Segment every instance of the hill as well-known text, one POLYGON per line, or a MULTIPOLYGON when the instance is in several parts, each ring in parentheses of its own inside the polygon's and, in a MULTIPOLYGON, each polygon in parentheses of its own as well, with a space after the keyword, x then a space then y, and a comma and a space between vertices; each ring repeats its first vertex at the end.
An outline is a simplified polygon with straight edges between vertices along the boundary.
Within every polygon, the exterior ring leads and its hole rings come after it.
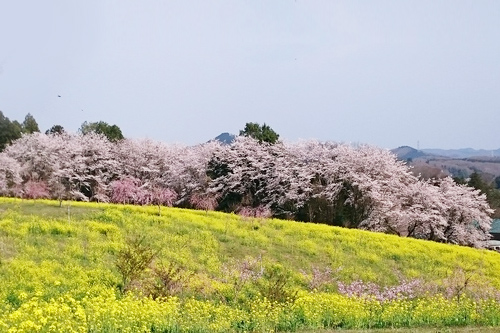
POLYGON ((351 328, 460 325, 491 325, 500 323, 500 304, 496 297, 500 288, 500 255, 494 252, 331 226, 269 219, 246 218, 231 214, 170 208, 149 207, 73 202, 59 207, 59 202, 0 198, 0 333, 16 326, 21 331, 53 331, 100 332, 122 331, 173 332, 191 331, 206 332, 291 330, 326 328, 351 328))
POLYGON ((425 156, 427 155, 422 151, 413 148, 408 146, 403 146, 390 150, 401 160, 409 160, 425 156))
POLYGON ((407 146, 402 146, 391 150, 400 160, 409 162, 416 174, 420 174, 425 178, 448 176, 467 178, 474 172, 480 173, 483 179, 490 184, 496 177, 500 176, 500 149, 491 151, 485 150, 475 150, 470 148, 450 150, 438 149, 424 149, 420 150, 407 146))
POLYGON ((233 143, 236 137, 236 135, 225 132, 223 133, 222 133, 213 139, 213 141, 217 141, 222 143, 225 144, 229 144, 233 143))
POLYGON ((440 158, 461 159, 474 159, 479 158, 487 160, 491 159, 494 160, 500 159, 500 149, 492 150, 465 148, 461 149, 424 149, 418 150, 409 146, 401 146, 391 150, 394 154, 396 154, 400 159, 405 160, 409 158, 428 157, 440 158))
POLYGON ((422 149, 422 152, 426 154, 441 156, 445 157, 462 159, 466 158, 481 157, 495 157, 500 158, 500 149, 492 150, 479 149, 479 150, 474 149, 470 148, 464 148, 462 149, 422 149))

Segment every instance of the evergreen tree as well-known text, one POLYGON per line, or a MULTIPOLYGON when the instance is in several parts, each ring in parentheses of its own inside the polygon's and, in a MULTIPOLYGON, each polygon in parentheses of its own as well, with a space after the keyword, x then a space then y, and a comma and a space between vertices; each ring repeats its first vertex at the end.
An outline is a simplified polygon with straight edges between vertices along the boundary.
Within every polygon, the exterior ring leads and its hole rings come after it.
POLYGON ((52 134, 63 134, 65 131, 63 127, 64 126, 58 125, 54 125, 44 133, 47 135, 52 134))
POLYGON ((11 122, 8 117, 4 116, 2 111, 0 111, 0 151, 3 151, 6 147, 6 146, 10 144, 15 140, 21 137, 22 132, 22 128, 20 124, 16 121, 11 122))
POLYGON ((94 133, 101 134, 107 137, 108 141, 115 142, 125 139, 123 135, 120 128, 116 125, 110 125, 104 121, 94 122, 90 122, 85 121, 81 126, 79 130, 81 133, 85 135, 90 133, 94 133))
POLYGON ((475 172, 473 172, 470 176, 467 185, 481 191, 483 193, 487 195, 489 191, 489 187, 484 181, 481 177, 479 173, 475 172))
POLYGON ((34 118, 30 113, 28 113, 25 118, 22 124, 22 132, 24 133, 31 134, 35 132, 40 132, 38 124, 34 118))
POLYGON ((253 138, 259 141, 259 143, 266 142, 271 144, 275 144, 279 139, 279 135, 269 126, 264 123, 262 126, 257 123, 248 122, 250 123, 246 123, 244 130, 241 130, 240 133, 241 136, 245 136, 253 138))

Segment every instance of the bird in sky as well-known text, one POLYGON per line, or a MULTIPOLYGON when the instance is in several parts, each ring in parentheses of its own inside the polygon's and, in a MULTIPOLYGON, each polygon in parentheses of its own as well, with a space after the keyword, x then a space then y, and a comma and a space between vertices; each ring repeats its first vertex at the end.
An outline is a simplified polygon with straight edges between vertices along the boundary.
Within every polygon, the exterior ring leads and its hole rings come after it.
POLYGON ((59 99, 61 96, 62 95, 58 95, 59 99))

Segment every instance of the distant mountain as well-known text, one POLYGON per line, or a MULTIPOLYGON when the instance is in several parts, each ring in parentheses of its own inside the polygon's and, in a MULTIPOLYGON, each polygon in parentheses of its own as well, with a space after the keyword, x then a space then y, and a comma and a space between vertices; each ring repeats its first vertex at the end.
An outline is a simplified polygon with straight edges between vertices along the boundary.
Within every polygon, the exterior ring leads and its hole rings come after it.
POLYGON ((483 149, 477 150, 470 148, 466 148, 462 149, 422 149, 423 153, 429 154, 443 156, 451 158, 458 158, 460 159, 474 157, 500 157, 500 149, 492 150, 485 150, 483 149))
POLYGON ((470 148, 449 150, 441 149, 424 149, 420 150, 407 146, 403 146, 390 150, 397 156, 399 160, 406 161, 412 166, 412 172, 425 178, 437 178, 448 175, 455 177, 467 178, 474 172, 479 172, 485 181, 490 182, 496 177, 500 175, 500 149, 491 151, 489 150, 475 150, 470 148))
POLYGON ((390 150, 401 160, 410 160, 421 157, 422 157, 428 154, 421 151, 408 146, 403 146, 390 150))
POLYGON ((488 150, 480 149, 478 150, 470 148, 456 149, 424 149, 418 150, 414 148, 407 146, 403 146, 390 150, 395 154, 402 160, 412 159, 426 156, 433 157, 443 157, 455 159, 462 159, 482 157, 491 159, 492 158, 496 159, 500 158, 500 149, 492 150, 488 150))
POLYGON ((236 135, 225 132, 226 133, 222 133, 212 140, 210 141, 218 141, 224 144, 230 144, 235 141, 236 135))

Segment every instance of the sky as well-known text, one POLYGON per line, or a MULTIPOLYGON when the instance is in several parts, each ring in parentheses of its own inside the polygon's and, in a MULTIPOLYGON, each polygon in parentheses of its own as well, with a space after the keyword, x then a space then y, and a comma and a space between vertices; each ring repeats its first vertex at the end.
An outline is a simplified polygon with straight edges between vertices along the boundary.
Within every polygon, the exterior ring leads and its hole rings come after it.
POLYGON ((22 122, 27 113, 32 113, 43 132, 56 123, 75 133, 84 121, 102 121, 119 126, 127 138, 147 138, 172 143, 196 144, 208 141, 223 132, 238 134, 247 122, 267 123, 286 141, 305 139, 369 144, 389 149, 405 145, 421 148, 467 148, 498 149, 500 145, 500 1, 423 0, 411 1, 219 0, 215 1, 119 0, 17 0, 2 2, 0 13, 0 110, 10 119, 22 122))

